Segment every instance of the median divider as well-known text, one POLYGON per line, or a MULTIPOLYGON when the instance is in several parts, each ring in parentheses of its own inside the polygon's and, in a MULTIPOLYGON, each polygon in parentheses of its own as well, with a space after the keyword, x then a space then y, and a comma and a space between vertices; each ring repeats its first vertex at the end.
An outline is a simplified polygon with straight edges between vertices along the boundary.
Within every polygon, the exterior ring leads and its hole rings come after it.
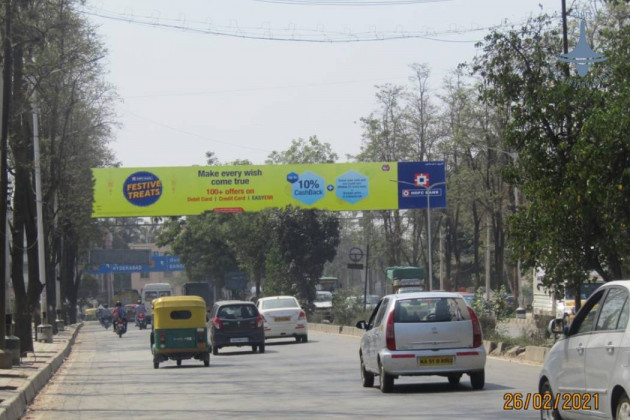
POLYGON ((16 420, 25 415, 28 406, 61 366, 69 354, 80 329, 83 323, 67 326, 54 337, 52 343, 34 342, 34 351, 27 353, 26 357, 21 358, 20 364, 8 369, 0 369, 0 420, 16 420))
MULTIPOLYGON (((525 351, 521 352, 514 356, 506 356, 509 348, 505 343, 496 343, 488 340, 484 340, 484 346, 488 355, 492 352, 494 356, 516 361, 521 361, 538 364, 542 365, 550 349, 549 347, 526 346, 525 351), (496 353, 496 349, 502 350, 496 353)), ((349 335, 359 337, 363 335, 364 331, 355 327, 328 324, 308 323, 309 330, 333 334, 349 335)))

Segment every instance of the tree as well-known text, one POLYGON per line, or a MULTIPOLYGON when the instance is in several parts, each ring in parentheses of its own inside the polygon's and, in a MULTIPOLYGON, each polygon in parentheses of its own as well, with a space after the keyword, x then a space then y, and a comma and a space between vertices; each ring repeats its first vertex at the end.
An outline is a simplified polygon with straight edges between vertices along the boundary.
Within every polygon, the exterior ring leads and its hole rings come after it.
POLYGON ((527 267, 543 267, 546 273, 545 284, 551 288, 560 288, 565 280, 576 290, 593 269, 605 279, 622 278, 628 274, 630 223, 628 182, 630 178, 630 147, 624 134, 629 126, 627 115, 629 90, 627 82, 629 53, 628 44, 628 5, 604 6, 601 18, 603 28, 592 37, 610 60, 592 68, 584 79, 566 78, 567 68, 559 65, 553 56, 562 50, 555 21, 546 16, 530 19, 522 28, 493 32, 482 43, 483 53, 476 62, 475 70, 483 79, 483 97, 494 106, 508 109, 509 125, 505 133, 508 143, 518 151, 520 157, 512 177, 521 185, 527 202, 510 221, 511 246, 527 267), (598 87, 606 68, 610 69, 610 76, 598 87))
POLYGON ((268 157, 265 164, 292 164, 315 163, 334 163, 338 158, 337 154, 333 152, 330 143, 321 143, 315 134, 307 140, 300 138, 293 140, 290 147, 285 151, 281 152, 273 151, 268 157))
POLYGON ((315 287, 323 271, 324 264, 334 258, 339 241, 339 221, 336 215, 329 212, 314 210, 303 210, 291 207, 283 209, 272 210, 269 220, 270 232, 272 236, 275 261, 269 261, 269 274, 284 277, 277 280, 278 289, 283 293, 296 295, 308 309, 315 298, 315 287))

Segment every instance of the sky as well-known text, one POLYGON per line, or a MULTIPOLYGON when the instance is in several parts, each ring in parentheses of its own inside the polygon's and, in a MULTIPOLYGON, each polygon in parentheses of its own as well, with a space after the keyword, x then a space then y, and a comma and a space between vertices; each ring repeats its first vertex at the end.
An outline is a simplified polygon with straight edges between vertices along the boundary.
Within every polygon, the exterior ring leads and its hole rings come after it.
POLYGON ((477 52, 474 44, 497 25, 519 24, 542 11, 559 14, 561 0, 206 0, 87 0, 86 6, 79 9, 95 27, 109 53, 104 60, 105 78, 115 89, 121 101, 114 104, 120 126, 115 129, 111 147, 123 167, 152 167, 206 165, 206 152, 213 151, 221 163, 245 159, 262 165, 271 151, 285 151, 294 139, 317 136, 320 141, 329 143, 341 162, 360 152, 363 128, 360 120, 377 110, 377 86, 387 84, 410 86, 411 63, 425 63, 431 68, 430 87, 437 95, 443 79, 460 63, 471 61, 477 52))

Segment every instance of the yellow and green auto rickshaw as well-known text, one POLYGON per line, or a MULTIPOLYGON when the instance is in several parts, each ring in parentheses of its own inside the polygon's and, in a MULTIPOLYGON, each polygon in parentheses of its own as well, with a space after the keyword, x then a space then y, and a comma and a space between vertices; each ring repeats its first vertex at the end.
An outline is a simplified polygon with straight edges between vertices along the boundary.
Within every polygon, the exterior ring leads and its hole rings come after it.
POLYGON ((193 358, 203 361, 205 367, 210 365, 210 347, 208 343, 206 319, 206 304, 202 297, 194 296, 165 296, 152 301, 153 313, 153 318, 151 338, 151 346, 154 368, 159 368, 159 364, 169 359, 175 360, 180 367, 182 360, 193 358))
POLYGON ((84 320, 87 321, 92 321, 97 320, 96 314, 97 312, 97 308, 86 308, 84 312, 84 320))

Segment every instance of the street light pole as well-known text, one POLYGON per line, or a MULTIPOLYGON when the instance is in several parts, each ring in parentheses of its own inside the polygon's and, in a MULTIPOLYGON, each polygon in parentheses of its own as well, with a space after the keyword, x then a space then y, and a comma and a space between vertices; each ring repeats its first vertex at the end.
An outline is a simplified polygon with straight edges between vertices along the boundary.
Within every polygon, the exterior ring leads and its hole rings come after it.
POLYGON ((431 189, 437 186, 446 184, 446 182, 439 182, 424 188, 425 188, 427 200, 427 226, 428 248, 428 271, 429 287, 429 291, 433 290, 432 289, 432 254, 431 235, 430 198, 431 194, 430 193, 431 189))

